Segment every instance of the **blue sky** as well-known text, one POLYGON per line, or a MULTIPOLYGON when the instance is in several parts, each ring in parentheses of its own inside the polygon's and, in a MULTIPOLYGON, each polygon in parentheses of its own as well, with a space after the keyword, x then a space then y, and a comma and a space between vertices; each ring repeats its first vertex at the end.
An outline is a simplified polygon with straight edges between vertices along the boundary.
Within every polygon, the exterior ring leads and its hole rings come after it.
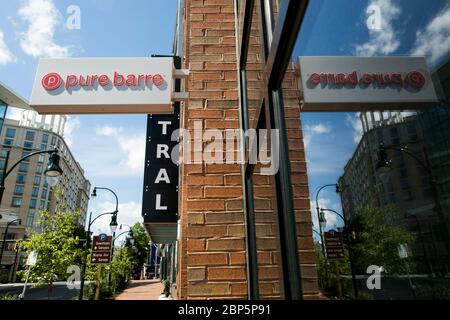
MULTIPOLYGON (((126 1, 114 0, 19 0, 15 1, 2 1, 2 10, 0 16, 0 80, 26 98, 30 97, 36 64, 40 57, 72 56, 77 57, 114 56, 121 57, 171 53, 176 11, 176 0, 153 1, 143 0, 126 1), (67 9, 70 5, 77 5, 81 10, 81 29, 72 31, 66 27, 67 9)), ((435 66, 449 55, 450 7, 445 0, 424 1, 420 0, 317 0, 311 1, 293 56, 304 55, 426 55, 430 66, 435 66), (368 30, 366 10, 369 5, 377 5, 381 11, 381 31, 368 30)), ((146 115, 96 116, 71 116, 66 137, 75 156, 85 170, 93 185, 109 187, 117 192, 121 203, 119 222, 130 224, 141 220, 142 180, 145 144, 146 115)), ((306 113, 301 116, 305 133, 311 195, 321 185, 336 182, 356 146, 359 135, 359 127, 354 114, 346 113, 306 113)), ((107 193, 99 191, 99 196, 89 204, 94 214, 114 208, 113 198, 107 193)), ((321 205, 340 211, 339 199, 331 188, 321 194, 321 205)), ((108 217, 94 226, 94 231, 101 229, 107 231, 108 217)), ((329 215, 330 228, 336 223, 336 219, 329 215)), ((9 117, 18 116, 12 108, 9 117)))

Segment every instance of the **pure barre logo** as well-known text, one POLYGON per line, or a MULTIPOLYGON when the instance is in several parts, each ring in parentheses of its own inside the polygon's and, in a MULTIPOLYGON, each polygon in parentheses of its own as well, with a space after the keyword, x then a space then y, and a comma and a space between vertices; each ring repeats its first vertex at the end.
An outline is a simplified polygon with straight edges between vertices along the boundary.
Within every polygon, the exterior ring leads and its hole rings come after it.
POLYGON ((85 75, 67 74, 64 78, 59 74, 54 71, 43 76, 41 83, 43 88, 48 91, 53 91, 62 87, 66 90, 74 89, 78 87, 87 87, 92 88, 101 87, 108 88, 112 86, 117 87, 129 87, 133 88, 142 87, 148 87, 155 86, 161 88, 165 85, 165 80, 162 74, 123 74, 115 72, 110 76, 103 74, 93 74, 85 75))
POLYGON ((374 86, 379 88, 392 87, 400 89, 403 88, 407 89, 420 90, 426 85, 426 77, 421 71, 412 71, 406 74, 398 73, 375 72, 361 73, 354 71, 350 73, 317 72, 310 73, 307 83, 309 87, 315 88, 321 85, 322 88, 330 88, 335 89, 346 88, 350 88, 358 86, 362 88, 367 88, 370 86, 374 86))

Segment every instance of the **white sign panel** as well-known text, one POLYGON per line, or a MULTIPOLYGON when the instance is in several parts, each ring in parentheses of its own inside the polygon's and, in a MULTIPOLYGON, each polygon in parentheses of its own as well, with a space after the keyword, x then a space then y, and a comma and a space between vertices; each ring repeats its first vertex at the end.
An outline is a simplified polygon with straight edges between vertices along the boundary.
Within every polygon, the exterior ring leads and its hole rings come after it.
POLYGON ((56 59, 41 59, 38 65, 30 105, 41 114, 89 114, 112 113, 172 113, 173 83, 174 72, 173 57, 143 57, 141 58, 78 58, 56 59))
POLYGON ((38 253, 34 251, 32 251, 28 256, 26 263, 27 266, 34 266, 36 264, 38 253))
POLYGON ((361 111, 399 109, 406 109, 411 110, 429 106, 438 101, 425 58, 421 57, 299 57, 297 65, 300 71, 304 105, 302 111, 361 111))

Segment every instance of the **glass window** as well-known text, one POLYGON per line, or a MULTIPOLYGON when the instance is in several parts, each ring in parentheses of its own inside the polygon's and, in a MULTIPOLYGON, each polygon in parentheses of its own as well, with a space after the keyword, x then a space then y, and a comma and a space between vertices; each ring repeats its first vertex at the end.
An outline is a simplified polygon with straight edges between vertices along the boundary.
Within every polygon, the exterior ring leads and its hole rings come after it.
POLYGON ((11 139, 6 139, 5 137, 3 144, 8 146, 12 146, 13 144, 13 140, 11 139))
POLYGON ((20 207, 22 203, 22 197, 12 197, 12 201, 11 206, 14 207, 20 207))
POLYGON ((0 160, 0 169, 2 169, 2 171, 5 167, 5 160, 0 160))
POLYGON ((42 139, 42 143, 47 143, 49 139, 49 135, 47 134, 43 134, 42 139))
POLYGON ((38 158, 38 162, 41 163, 43 163, 45 159, 45 155, 44 154, 40 154, 38 158))
POLYGON ((30 199, 29 208, 31 209, 35 209, 36 207, 37 199, 33 198, 30 199))
POLYGON ((46 201, 44 200, 40 200, 40 203, 39 210, 45 210, 46 206, 46 201))
POLYGON ((32 195, 33 197, 37 197, 39 193, 39 187, 33 187, 32 191, 32 195))
POLYGON ((0 152, 0 157, 5 158, 7 157, 8 150, 4 149, 3 148, 0 152))
POLYGON ((27 172, 29 167, 29 163, 25 163, 23 162, 19 164, 19 172, 27 172))
POLYGON ((24 186, 22 185, 16 185, 14 190, 14 194, 21 195, 23 194, 24 190, 24 186))
POLYGON ((41 181, 41 177, 40 175, 36 175, 34 179, 34 185, 39 185, 41 181))
MULTIPOLYGON (((22 154, 21 158, 22 157, 23 158, 27 156, 32 152, 28 151, 23 151, 22 154)), ((29 161, 29 158, 25 159, 21 161, 29 161)))
POLYGON ((51 145, 54 146, 56 145, 56 137, 54 136, 52 136, 51 141, 51 145))
POLYGON ((13 138, 15 137, 16 129, 11 128, 7 128, 6 134, 5 136, 9 138, 13 138))
POLYGON ((28 228, 31 228, 33 225, 35 216, 34 213, 32 213, 30 212, 27 217, 27 224, 26 224, 28 228))
POLYGON ((25 140, 32 141, 34 141, 35 137, 35 132, 31 131, 27 131, 26 134, 25 140))
POLYGON ((40 150, 43 151, 47 150, 47 145, 45 144, 41 144, 40 150))
POLYGON ((24 148, 31 149, 33 148, 33 144, 34 143, 25 141, 24 144, 24 148))
POLYGON ((41 174, 43 171, 43 166, 42 164, 38 164, 36 168, 36 173, 37 173, 41 174))
POLYGON ((16 179, 16 183, 24 184, 26 180, 26 174, 18 174, 16 179))
POLYGON ((46 198, 47 196, 47 189, 44 188, 42 191, 41 196, 41 198, 46 198))

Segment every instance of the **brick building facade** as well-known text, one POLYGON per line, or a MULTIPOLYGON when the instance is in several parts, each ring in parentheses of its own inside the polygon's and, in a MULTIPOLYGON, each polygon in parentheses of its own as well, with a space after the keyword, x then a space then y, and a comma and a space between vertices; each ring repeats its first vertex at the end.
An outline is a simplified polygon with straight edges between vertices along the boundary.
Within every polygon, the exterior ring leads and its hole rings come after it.
MULTIPOLYGON (((180 164, 180 187, 178 251, 177 260, 177 299, 244 299, 248 297, 248 287, 246 265, 247 260, 245 218, 243 207, 245 193, 242 187, 243 180, 241 173, 244 167, 239 164, 212 164, 201 163, 180 164)), ((181 127, 190 130, 201 123, 203 129, 217 129, 224 133, 228 129, 240 128, 239 111, 240 101, 236 38, 236 20, 234 0, 184 0, 182 37, 183 41, 183 52, 182 67, 190 70, 189 80, 185 84, 184 91, 189 91, 189 99, 181 108, 181 127)), ((291 67, 286 73, 283 88, 286 127, 288 142, 294 208, 296 216, 298 247, 303 298, 313 298, 318 296, 317 275, 312 234, 307 174, 303 138, 301 129, 299 93, 294 73, 291 67)), ((259 291, 261 298, 283 298, 283 270, 280 257, 278 218, 273 176, 259 175, 257 168, 253 174, 259 291)), ((251 40, 248 59, 254 70, 249 69, 248 77, 250 102, 258 101, 258 96, 264 93, 257 84, 264 80, 258 24, 251 40)), ((232 149, 236 157, 240 154, 240 147, 236 144, 232 149)), ((195 138, 190 141, 191 146, 199 145, 195 138)), ((202 139, 201 144, 206 148, 209 140, 202 139)), ((228 148, 221 156, 226 157, 228 148)), ((255 7, 255 22, 258 15, 255 7)))

